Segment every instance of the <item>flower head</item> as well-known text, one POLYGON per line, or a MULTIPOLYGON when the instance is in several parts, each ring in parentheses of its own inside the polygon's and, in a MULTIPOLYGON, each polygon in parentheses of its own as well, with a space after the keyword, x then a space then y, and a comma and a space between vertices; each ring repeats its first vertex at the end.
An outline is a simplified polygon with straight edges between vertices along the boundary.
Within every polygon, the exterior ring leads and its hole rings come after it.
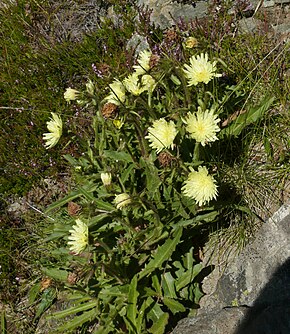
POLYGON ((150 50, 145 50, 141 52, 140 52, 139 56, 137 59, 138 65, 134 65, 133 68, 135 69, 135 73, 138 75, 140 75, 144 74, 149 71, 150 67, 150 61, 152 54, 150 50))
POLYGON ((141 83, 143 87, 143 89, 148 91, 151 92, 155 89, 156 85, 157 84, 155 80, 151 75, 146 74, 144 75, 143 75, 141 79, 141 83))
POLYGON ((112 176, 111 173, 101 173, 101 179, 104 185, 105 186, 109 186, 111 183, 112 176))
POLYGON ((186 39, 184 44, 186 48, 192 48, 198 45, 198 42, 196 38, 191 36, 192 37, 189 37, 186 39))
POLYGON ((114 201, 116 205, 117 209, 121 209, 129 205, 132 201, 130 195, 126 193, 121 193, 123 194, 116 195, 114 201))
POLYGON ((148 127, 148 134, 145 138, 149 140, 150 143, 149 146, 157 150, 157 154, 165 148, 171 147, 172 150, 174 145, 173 142, 178 132, 176 129, 174 122, 172 121, 167 122, 164 118, 160 118, 162 119, 156 120, 154 121, 152 127, 148 127))
POLYGON ((71 241, 68 241, 68 245, 70 245, 70 249, 73 253, 78 254, 82 252, 86 247, 88 244, 88 226, 83 222, 79 219, 76 219, 76 225, 74 225, 70 231, 69 231, 71 235, 67 238, 71 241))
POLYGON ((139 96, 144 90, 145 89, 141 86, 140 81, 137 74, 135 73, 134 73, 125 78, 123 82, 123 83, 127 91, 132 94, 136 96, 139 96))
POLYGON ((45 146, 47 149, 55 146, 59 140, 62 134, 62 121, 60 117, 56 114, 52 112, 51 111, 52 118, 47 123, 47 127, 49 132, 43 134, 43 139, 46 141, 45 146))
POLYGON ((212 62, 212 63, 208 61, 208 57, 207 53, 205 54, 201 53, 201 55, 193 56, 190 59, 190 65, 185 64, 184 67, 184 71, 185 75, 188 80, 188 86, 196 85, 200 82, 202 82, 206 84, 215 77, 219 77, 222 75, 216 73, 216 61, 212 62))
POLYGON ((67 88, 64 94, 64 99, 68 102, 76 100, 80 94, 80 92, 78 90, 70 88, 67 88))
POLYGON ((220 131, 218 124, 220 120, 217 115, 215 115, 213 110, 208 110, 202 111, 201 107, 198 107, 198 111, 195 114, 189 113, 185 121, 186 125, 187 123, 186 129, 190 134, 190 136, 198 142, 200 142, 203 147, 209 142, 213 142, 218 139, 216 133, 220 131))
POLYGON ((182 189, 183 193, 187 196, 195 200, 200 206, 213 199, 216 199, 218 193, 217 191, 217 187, 215 179, 210 175, 209 175, 206 167, 199 166, 198 171, 192 170, 189 174, 187 179, 182 189))
POLYGON ((125 88, 123 84, 119 80, 115 79, 114 82, 109 85, 111 92, 105 99, 108 103, 112 103, 118 106, 122 103, 124 103, 126 98, 125 93, 125 88))

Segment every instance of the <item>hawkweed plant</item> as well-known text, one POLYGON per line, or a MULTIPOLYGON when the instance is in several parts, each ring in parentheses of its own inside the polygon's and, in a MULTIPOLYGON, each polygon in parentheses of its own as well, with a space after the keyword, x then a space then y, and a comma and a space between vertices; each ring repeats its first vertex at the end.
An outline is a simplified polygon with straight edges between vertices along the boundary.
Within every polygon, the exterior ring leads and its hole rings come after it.
MULTIPOLYGON (((164 333, 170 331, 179 319, 186 316, 196 307, 202 295, 200 287, 201 262, 197 255, 199 245, 195 242, 200 226, 208 226, 216 222, 231 204, 224 191, 227 187, 223 173, 225 164, 223 151, 231 140, 239 137, 243 130, 262 117, 275 98, 266 97, 260 105, 250 107, 241 114, 234 107, 244 94, 241 86, 229 86, 219 73, 226 73, 227 69, 225 62, 210 57, 207 53, 198 53, 194 47, 198 42, 192 38, 184 47, 186 58, 181 62, 155 54, 150 50, 143 50, 137 58, 131 73, 112 79, 105 90, 98 89, 98 82, 89 81, 83 89, 68 88, 63 96, 69 103, 96 110, 92 125, 96 137, 89 140, 87 150, 77 159, 69 155, 64 155, 75 171, 79 185, 68 196, 48 207, 47 215, 62 207, 66 213, 65 204, 74 203, 80 207, 76 217, 69 212, 60 219, 56 219, 52 233, 45 239, 55 243, 55 253, 62 256, 57 268, 45 268, 46 275, 56 275, 56 270, 61 271, 60 277, 69 292, 69 298, 74 300, 74 306, 53 315, 49 318, 60 318, 77 314, 74 319, 63 324, 57 331, 63 332, 95 324, 95 333, 164 333)), ((55 134, 48 146, 55 145, 59 136, 55 134)), ((53 126, 52 133, 57 132, 53 126)))

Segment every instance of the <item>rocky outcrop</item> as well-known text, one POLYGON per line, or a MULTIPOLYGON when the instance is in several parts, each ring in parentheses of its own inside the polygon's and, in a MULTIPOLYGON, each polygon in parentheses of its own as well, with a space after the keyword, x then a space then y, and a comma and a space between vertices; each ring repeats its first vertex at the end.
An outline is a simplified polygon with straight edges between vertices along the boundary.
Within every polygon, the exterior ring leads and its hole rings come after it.
POLYGON ((260 229, 252 243, 248 244, 240 255, 230 263, 217 283, 215 290, 203 298, 202 307, 196 317, 182 320, 171 334, 191 334, 195 333, 210 334, 216 333, 221 334, 290 334, 290 328, 290 213, 290 205, 283 205, 260 229))

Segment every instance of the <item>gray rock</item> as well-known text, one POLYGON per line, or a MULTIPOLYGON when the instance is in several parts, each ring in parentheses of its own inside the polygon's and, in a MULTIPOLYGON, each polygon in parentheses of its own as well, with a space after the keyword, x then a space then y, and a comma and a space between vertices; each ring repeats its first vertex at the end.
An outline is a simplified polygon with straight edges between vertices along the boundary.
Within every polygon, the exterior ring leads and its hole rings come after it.
POLYGON ((177 327, 173 330, 171 334, 221 334, 230 334, 234 332, 238 327, 247 312, 247 308, 243 307, 238 307, 234 308, 229 308, 220 310, 216 312, 212 312, 195 317, 184 319, 179 322, 177 327))
POLYGON ((162 29, 168 28, 174 25, 174 20, 181 18, 186 21, 196 18, 204 17, 207 12, 207 1, 199 1, 195 3, 195 6, 187 4, 181 4, 173 1, 167 0, 137 0, 138 6, 142 6, 146 7, 150 10, 153 10, 150 18, 151 22, 158 26, 162 29))
POLYGON ((262 5, 264 8, 274 7, 275 5, 275 1, 273 0, 267 0, 269 1, 264 1, 262 5))
POLYGON ((141 51, 145 50, 150 49, 150 47, 146 37, 135 33, 129 40, 127 43, 127 47, 125 47, 129 50, 131 49, 135 51, 135 56, 138 56, 141 51))
POLYGON ((253 33, 257 32, 262 22, 259 20, 253 17, 248 17, 250 18, 242 18, 238 23, 238 29, 239 33, 245 33, 243 34, 253 33))
POLYGON ((196 317, 183 319, 172 333, 177 334, 189 334, 198 332, 204 334, 276 334, 290 334, 290 242, 290 205, 284 205, 261 227, 252 243, 248 244, 238 257, 230 263, 217 283, 215 291, 202 299, 202 307, 196 317))

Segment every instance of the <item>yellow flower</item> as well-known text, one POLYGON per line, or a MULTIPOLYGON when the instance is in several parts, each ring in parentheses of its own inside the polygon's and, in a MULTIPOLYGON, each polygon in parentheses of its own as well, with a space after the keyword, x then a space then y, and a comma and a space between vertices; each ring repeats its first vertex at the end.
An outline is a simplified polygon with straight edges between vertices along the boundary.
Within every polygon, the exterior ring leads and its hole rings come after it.
POLYGON ((148 91, 151 92, 154 90, 157 84, 155 80, 151 75, 146 74, 142 76, 141 81, 143 89, 148 91))
POLYGON ((208 171, 206 167, 199 166, 197 171, 192 170, 189 174, 187 179, 182 189, 183 193, 187 196, 193 199, 197 202, 199 206, 201 206, 206 203, 213 199, 216 199, 218 193, 217 191, 217 187, 215 179, 210 175, 208 175, 208 171))
POLYGON ((212 62, 212 63, 208 61, 208 57, 207 53, 205 54, 201 53, 201 55, 193 56, 190 59, 190 65, 185 64, 184 67, 184 72, 186 77, 188 81, 188 86, 196 85, 200 82, 202 82, 206 84, 215 77, 219 77, 222 75, 216 73, 216 61, 212 62))
POLYGON ((185 45, 186 48, 192 48, 198 45, 198 42, 196 38, 194 37, 188 37, 185 41, 184 45, 185 45))
POLYGON ((174 122, 172 121, 167 122, 164 118, 159 119, 153 122, 153 126, 148 128, 148 134, 145 138, 149 140, 150 142, 149 146, 157 150, 157 154, 158 153, 163 150, 162 149, 171 147, 172 150, 174 145, 173 142, 177 134, 177 131, 174 122))
POLYGON ((123 194, 116 195, 114 200, 117 209, 121 209, 129 205, 132 201, 130 195, 126 193, 121 193, 123 194))
POLYGON ((187 123, 186 129, 190 134, 190 136, 198 142, 200 142, 203 147, 209 142, 213 142, 218 139, 216 133, 220 131, 218 124, 220 120, 217 115, 215 115, 213 110, 208 110, 202 111, 201 107, 198 107, 198 111, 195 114, 189 113, 185 121, 186 125, 187 123))
POLYGON ((80 94, 81 93, 77 90, 71 88, 67 88, 64 94, 64 99, 68 102, 76 100, 80 94))
POLYGON ((119 131, 121 129, 124 124, 125 123, 121 120, 119 119, 115 119, 113 120, 113 124, 119 131))
POLYGON ((128 92, 136 96, 139 96, 144 90, 144 89, 141 85, 137 74, 135 73, 134 73, 125 78, 123 82, 123 83, 128 92))
POLYGON ((94 83, 90 80, 88 80, 88 82, 86 84, 86 90, 90 95, 94 95, 95 89, 94 83))
POLYGON ((124 86, 119 80, 115 79, 114 82, 109 85, 111 92, 105 99, 107 102, 108 103, 112 103, 119 106, 122 103, 124 103, 126 98, 125 93, 125 88, 124 86))
POLYGON ((43 139, 46 141, 45 146, 47 149, 51 148, 55 146, 59 140, 62 134, 62 121, 60 117, 56 114, 52 112, 51 111, 52 118, 47 123, 47 127, 49 131, 49 133, 44 133, 43 135, 43 139))
POLYGON ((112 176, 111 173, 101 173, 101 179, 103 183, 105 186, 109 186, 111 183, 112 176))
POLYGON ((86 247, 88 244, 88 226, 83 222, 79 219, 76 219, 76 225, 72 226, 72 230, 69 231, 71 235, 67 238, 71 241, 68 241, 68 245, 70 245, 69 249, 74 253, 77 254, 81 253, 86 247))
POLYGON ((135 73, 136 75, 140 75, 144 74, 150 70, 150 61, 152 54, 150 50, 145 50, 141 52, 140 52, 139 56, 137 59, 138 65, 134 65, 133 68, 135 69, 135 73))

